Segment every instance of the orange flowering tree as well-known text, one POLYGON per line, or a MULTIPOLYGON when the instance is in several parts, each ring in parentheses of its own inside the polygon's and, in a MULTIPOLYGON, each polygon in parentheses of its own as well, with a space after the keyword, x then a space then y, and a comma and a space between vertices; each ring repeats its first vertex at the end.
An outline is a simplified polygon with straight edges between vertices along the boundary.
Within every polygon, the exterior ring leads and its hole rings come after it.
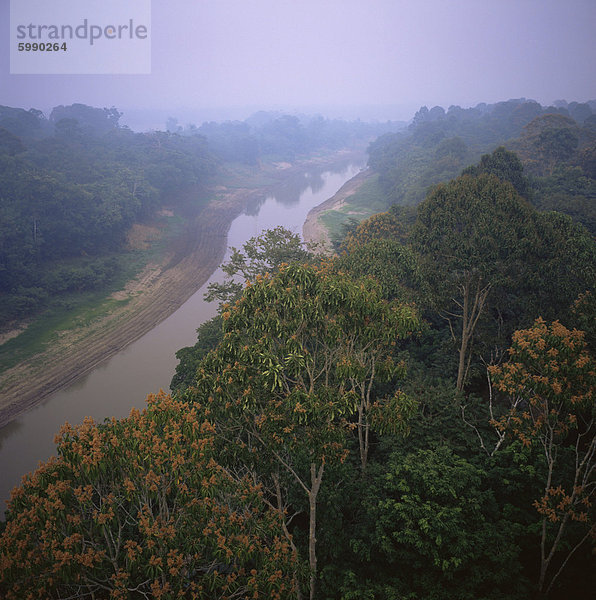
POLYGON ((357 430, 362 468, 366 467, 369 448, 371 423, 381 429, 401 429, 414 404, 399 391, 387 398, 376 396, 375 383, 390 381, 403 374, 404 368, 393 356, 396 340, 408 336, 420 323, 412 306, 384 300, 377 283, 371 279, 353 280, 326 267, 299 265, 282 265, 277 274, 257 277, 233 306, 225 305, 222 312, 224 336, 217 349, 206 357, 199 367, 196 387, 189 391, 205 408, 216 424, 218 436, 225 442, 222 450, 225 464, 251 470, 254 477, 267 487, 271 504, 289 523, 298 503, 305 501, 309 518, 308 555, 310 570, 309 594, 314 599, 317 572, 316 545, 316 518, 318 497, 326 470, 346 459, 349 430, 357 430), (295 500, 293 508, 288 501, 288 494, 295 500))
POLYGON ((546 478, 543 495, 533 503, 541 517, 541 559, 538 591, 547 594, 572 555, 590 536, 596 540, 596 522, 594 504, 596 497, 596 410, 595 406, 596 362, 588 351, 582 331, 568 329, 556 320, 550 325, 538 318, 531 328, 514 332, 512 346, 509 350, 509 361, 502 365, 489 367, 489 375, 496 390, 509 396, 511 408, 503 415, 492 422, 499 432, 508 432, 527 446, 538 445, 546 461, 546 478))
POLYGON ((0 595, 6 599, 61 598, 271 598, 293 598, 292 579, 296 558, 280 528, 279 515, 265 506, 260 489, 247 479, 231 479, 213 458, 213 425, 200 419, 197 408, 162 394, 148 398, 148 408, 142 412, 133 410, 128 418, 99 425, 88 419, 79 427, 64 426, 57 439, 59 454, 23 480, 23 484, 12 492, 5 531, 0 539, 0 595))

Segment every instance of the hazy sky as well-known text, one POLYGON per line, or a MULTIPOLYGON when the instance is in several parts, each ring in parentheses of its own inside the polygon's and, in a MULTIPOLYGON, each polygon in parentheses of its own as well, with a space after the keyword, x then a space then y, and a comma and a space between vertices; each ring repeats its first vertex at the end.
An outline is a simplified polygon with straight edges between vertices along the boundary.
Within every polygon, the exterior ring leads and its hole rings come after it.
MULTIPOLYGON (((0 104, 46 110, 56 105, 76 102, 122 108, 220 108, 239 107, 287 109, 334 106, 351 113, 360 106, 365 117, 371 106, 381 106, 383 118, 409 118, 420 105, 464 106, 522 97, 532 98, 546 105, 559 98, 581 101, 596 98, 596 0, 152 0, 152 71, 150 75, 9 75, 9 0, 0 0, 1 45, 0 70, 0 104)), ((46 5, 53 0, 38 0, 46 5)))

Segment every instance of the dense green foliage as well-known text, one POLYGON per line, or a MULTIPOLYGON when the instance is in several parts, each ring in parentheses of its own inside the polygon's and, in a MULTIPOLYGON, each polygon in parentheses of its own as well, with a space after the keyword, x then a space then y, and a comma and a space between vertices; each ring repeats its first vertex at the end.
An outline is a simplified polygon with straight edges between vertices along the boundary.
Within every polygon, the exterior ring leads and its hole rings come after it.
MULTIPOLYGON (((405 438, 379 429, 372 433, 366 471, 359 473, 357 436, 342 442, 351 453, 345 462, 327 466, 325 477, 334 484, 320 490, 317 505, 317 547, 318 597, 347 599, 442 598, 563 598, 586 595, 595 581, 589 568, 591 535, 596 517, 594 509, 594 360, 587 347, 579 345, 574 361, 580 360, 584 383, 570 375, 567 395, 583 400, 569 411, 552 441, 556 444, 555 463, 543 452, 545 438, 535 429, 534 440, 515 426, 515 406, 523 408, 525 383, 508 400, 502 393, 511 389, 499 382, 493 370, 493 389, 486 375, 486 364, 498 365, 511 355, 516 376, 527 370, 536 377, 545 374, 530 355, 516 354, 525 331, 514 331, 531 325, 537 314, 584 328, 593 341, 596 246, 590 233, 563 214, 538 212, 527 200, 534 195, 518 156, 501 147, 451 182, 434 189, 417 209, 397 207, 352 227, 341 246, 342 254, 327 267, 354 277, 372 276, 380 283, 379 291, 385 298, 413 301, 423 310, 428 324, 418 336, 396 347, 396 359, 407 349, 408 374, 400 385, 400 394, 417 402, 417 413, 408 420, 409 435, 405 438), (465 371, 456 390, 461 355, 465 371), (462 354, 464 327, 470 336, 462 354), (481 305, 470 300, 484 292, 481 305), (463 310, 468 293, 466 325, 463 310), (580 478, 581 487, 571 485, 580 478)), ((550 329, 562 337, 544 346, 533 328, 528 335, 550 358, 548 368, 565 376, 564 339, 584 339, 554 322, 550 329)), ((307 522, 300 522, 300 514, 293 518, 291 532, 303 560, 308 548, 307 522)), ((201 370, 201 360, 179 364, 189 381, 201 370)), ((287 512, 308 511, 296 493, 288 495, 287 512)), ((260 261, 257 272, 276 271, 277 267, 260 261)), ((378 391, 385 394, 396 388, 377 382, 378 391)), ((243 346, 244 334, 227 347, 243 346)), ((222 394, 232 391, 221 382, 222 394)), ((187 358, 200 354, 187 349, 187 358)), ((532 410, 534 423, 541 413, 532 410)))
POLYGON ((442 107, 435 107, 430 111, 424 106, 417 112, 407 132, 383 135, 370 146, 370 166, 380 174, 380 180, 392 203, 403 204, 416 204, 424 198, 430 186, 456 176, 466 167, 480 158, 480 154, 491 150, 521 133, 522 127, 544 111, 538 103, 521 100, 512 100, 491 105, 482 104, 468 110, 452 105, 447 112, 442 107))
POLYGON ((529 324, 537 313, 547 318, 567 317, 573 301, 582 292, 593 287, 596 281, 596 247, 588 232, 562 215, 539 213, 517 195, 513 187, 493 176, 483 174, 477 177, 464 175, 445 185, 437 186, 418 209, 418 218, 412 230, 412 246, 419 256, 431 291, 427 297, 434 307, 448 322, 459 347, 458 388, 462 388, 470 362, 468 345, 474 338, 477 324, 484 329, 479 339, 485 348, 503 347, 515 327, 529 324))
MULTIPOLYGON (((367 506, 378 506, 353 549, 376 548, 365 565, 353 556, 342 598, 469 598, 581 597, 591 586, 589 539, 593 539, 595 512, 594 356, 583 342, 584 333, 567 329, 556 321, 548 328, 543 322, 528 331, 513 331, 531 325, 536 315, 585 328, 593 341, 596 242, 586 230, 561 213, 540 213, 516 192, 531 196, 520 161, 510 152, 500 147, 459 178, 433 189, 418 207, 416 221, 399 207, 363 222, 346 236, 340 262, 391 283, 393 290, 404 284, 412 285, 411 270, 403 272, 403 254, 409 250, 417 260, 421 281, 414 287, 422 293, 417 300, 430 324, 416 343, 408 344, 411 374, 404 389, 420 402, 420 414, 411 422, 412 436, 394 446, 379 445, 391 449, 379 465, 380 489, 396 494, 388 500, 376 486, 367 506), (471 509, 477 494, 490 490, 491 498, 484 498, 482 524, 449 527, 449 503, 433 504, 433 500, 456 463, 461 470, 449 489, 454 503, 464 493, 466 509, 471 509), (374 239, 377 243, 402 245, 389 266, 387 254, 370 250, 374 239), (511 360, 502 367, 492 366, 494 393, 485 374, 487 364, 497 365, 508 355, 511 360), (471 563, 457 553, 472 543, 471 563), (451 458, 437 469, 431 464, 438 456, 451 458), (484 530, 481 540, 466 542, 466 536, 484 530), (471 483, 475 466, 485 483, 471 483), (387 577, 378 578, 378 564, 385 564, 387 577), (466 491, 457 492, 459 480, 468 481, 466 491), (416 481, 413 477, 420 461, 425 465, 416 481), (443 545, 451 558, 441 563, 443 545), (514 346, 504 353, 511 338, 514 346), (501 392, 512 394, 507 402, 501 392), (457 536, 444 544, 448 534, 457 536), (391 511, 384 526, 385 511, 391 511)), ((470 524, 479 517, 469 514, 466 520, 470 524)))
POLYGON ((281 161, 292 161, 298 156, 315 152, 323 148, 330 149, 340 149, 362 143, 388 131, 396 131, 402 127, 402 122, 380 124, 326 119, 321 116, 292 116, 279 113, 260 111, 243 122, 205 123, 198 128, 188 127, 180 133, 197 132, 206 137, 210 146, 216 155, 227 161, 255 164, 262 158, 281 161))
POLYGON ((378 125, 264 113, 242 122, 210 123, 185 129, 173 126, 166 132, 135 133, 119 124, 121 113, 115 108, 101 109, 79 104, 55 107, 47 120, 40 111, 0 107, 0 328, 8 322, 31 317, 51 303, 59 302, 62 295, 104 289, 122 269, 122 253, 126 248, 126 236, 134 222, 153 221, 157 210, 165 205, 186 216, 195 216, 207 202, 206 186, 211 183, 222 161, 258 165, 261 160, 291 160, 323 149, 334 150, 357 142, 361 145, 378 133, 397 128, 397 124, 378 125))
POLYGON ((483 174, 492 174, 502 181, 509 182, 520 196, 527 198, 531 195, 529 182, 527 178, 524 174, 524 168, 520 160, 516 154, 501 146, 490 154, 486 154, 482 156, 479 164, 471 166, 463 170, 462 174, 466 174, 476 176, 483 174))
POLYGON ((357 545, 370 561, 378 560, 387 572, 397 563, 400 567, 399 574, 382 581, 369 580, 359 588, 378 590, 380 598, 405 597, 447 599, 510 598, 523 597, 523 586, 519 583, 520 571, 516 549, 510 542, 516 532, 516 525, 504 517, 488 484, 486 472, 468 460, 457 456, 446 444, 405 454, 398 451, 392 453, 386 466, 378 471, 374 487, 369 493, 366 520, 373 525, 357 545), (502 550, 495 553, 495 546, 502 550))
POLYGON ((366 470, 370 448, 371 429, 395 432, 402 430, 414 405, 398 391, 384 395, 374 390, 376 382, 392 382, 403 375, 403 365, 394 358, 392 350, 398 340, 409 336, 419 323, 413 307, 385 300, 373 280, 351 280, 343 274, 310 266, 287 265, 273 276, 258 276, 233 305, 223 307, 223 337, 218 347, 198 365, 196 385, 184 395, 208 406, 209 417, 225 441, 219 456, 232 471, 242 473, 246 468, 269 492, 272 505, 287 518, 286 527, 290 526, 290 514, 304 510, 309 518, 307 541, 303 556, 310 566, 309 593, 313 599, 317 585, 317 516, 319 496, 327 486, 327 471, 344 462, 347 456, 350 430, 355 429, 361 469, 366 470))
MULTIPOLYGON (((230 260, 221 267, 225 275, 225 281, 209 283, 205 299, 210 302, 217 300, 221 309, 223 305, 233 303, 240 298, 246 282, 254 280, 258 276, 274 273, 287 264, 299 262, 303 263, 316 261, 316 255, 301 240, 299 236, 282 227, 277 227, 247 241, 243 246, 242 250, 232 247, 230 260)), ((209 351, 214 350, 222 338, 222 316, 218 315, 200 326, 197 331, 198 337, 196 345, 178 350, 176 356, 179 362, 176 368, 176 372, 170 384, 172 390, 181 392, 194 384, 199 363, 209 351)))
POLYGON ((529 200, 539 209, 563 212, 587 227, 593 235, 596 231, 595 185, 596 117, 590 104, 574 104, 544 107, 535 102, 521 99, 489 105, 483 104, 466 110, 453 106, 446 112, 440 107, 420 109, 407 130, 383 135, 370 145, 370 167, 377 173, 388 204, 409 205, 422 201, 432 185, 449 180, 462 172, 474 175, 490 173, 510 182, 519 194, 529 200), (480 159, 480 165, 469 166, 480 159))
POLYGON ((165 202, 174 203, 180 191, 206 183, 213 174, 217 163, 207 150, 206 140, 199 136, 183 138, 162 133, 138 134, 117 126, 119 114, 115 109, 103 111, 82 105, 54 108, 49 124, 38 113, 39 128, 53 127, 53 135, 39 139, 28 137, 19 138, 20 147, 15 150, 14 140, 7 133, 0 148, 0 289, 1 304, 0 322, 27 317, 64 293, 104 288, 119 270, 118 252, 125 246, 127 232, 133 223, 150 218, 165 202))
MULTIPOLYGON (((136 590, 166 598, 187 597, 201 584, 200 598, 267 597, 348 600, 500 600, 589 598, 596 584, 593 558, 596 522, 596 392, 595 323, 596 243, 589 231, 564 213, 538 211, 537 190, 553 181, 576 181, 570 195, 590 189, 590 175, 579 162, 588 143, 589 105, 572 105, 550 118, 538 104, 518 101, 466 110, 420 110, 409 133, 418 145, 409 156, 410 166, 431 149, 445 174, 454 169, 455 178, 432 188, 416 207, 396 207, 350 228, 336 258, 321 258, 303 246, 297 236, 279 228, 251 240, 225 265, 226 281, 211 288, 211 299, 221 301, 219 316, 200 327, 197 345, 179 351, 180 362, 172 384, 174 399, 160 395, 143 414, 99 426, 89 423, 62 431, 58 459, 41 467, 14 495, 0 544, 3 570, 0 590, 16 597, 26 591, 58 598, 86 586, 98 597, 132 597, 136 590), (520 157, 501 146, 470 167, 467 147, 496 144, 519 133, 527 142, 520 157), (114 550, 118 530, 129 546, 114 550), (524 166, 534 155, 536 163, 528 176, 524 166), (33 563, 41 574, 39 581, 30 575, 33 563)), ((397 145, 381 139, 371 151, 386 166, 413 141, 405 135, 397 145)), ((422 179, 408 183, 413 199, 422 179)))

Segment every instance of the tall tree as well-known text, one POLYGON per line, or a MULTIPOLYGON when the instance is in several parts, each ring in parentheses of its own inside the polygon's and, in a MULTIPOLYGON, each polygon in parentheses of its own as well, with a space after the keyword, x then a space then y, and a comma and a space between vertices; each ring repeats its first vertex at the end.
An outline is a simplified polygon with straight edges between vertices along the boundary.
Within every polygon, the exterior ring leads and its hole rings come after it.
POLYGON ((556 168, 572 157, 578 147, 580 131, 576 122, 571 118, 557 114, 546 114, 536 118, 525 126, 521 136, 511 145, 523 162, 528 172, 534 175, 551 175, 556 168))
POLYGON ((377 279, 386 298, 415 302, 422 299, 425 292, 424 288, 425 282, 421 275, 417 257, 411 248, 393 239, 373 239, 364 243, 352 241, 349 251, 344 253, 336 259, 336 265, 339 270, 343 270, 357 277, 372 276, 377 279))
POLYGON ((377 284, 371 280, 353 280, 324 268, 292 265, 282 267, 275 276, 257 277, 233 306, 224 307, 224 337, 218 348, 199 365, 195 396, 198 402, 204 402, 220 436, 225 442, 224 455, 230 457, 230 464, 237 465, 237 456, 244 456, 242 463, 251 465, 253 476, 268 489, 272 504, 289 521, 286 511, 291 508, 288 497, 305 499, 309 520, 308 532, 309 596, 315 598, 317 574, 316 539, 318 499, 325 471, 347 457, 347 436, 350 429, 357 428, 362 468, 366 467, 369 452, 371 419, 381 428, 396 429, 403 427, 413 404, 399 391, 387 398, 375 398, 375 382, 397 378, 404 367, 392 358, 392 345, 399 339, 409 335, 419 324, 413 307, 383 300, 377 284))
POLYGON ((503 182, 493 175, 482 174, 477 177, 464 175, 446 184, 439 184, 419 207, 417 220, 412 233, 413 248, 421 255, 428 280, 434 292, 435 306, 449 323, 453 337, 459 342, 457 385, 459 391, 463 388, 469 367, 472 341, 479 319, 486 309, 491 288, 503 285, 518 269, 524 253, 534 236, 531 207, 517 195, 511 184, 503 182), (454 322, 459 321, 459 327, 454 327, 454 322))
POLYGON ((481 159, 479 164, 468 167, 461 173, 470 175, 477 176, 483 173, 496 175, 501 180, 510 182, 518 193, 523 197, 528 198, 530 194, 530 187, 529 180, 524 176, 522 163, 515 153, 508 150, 504 147, 500 146, 490 154, 482 155, 481 159))
POLYGON ((509 397, 511 409, 492 423, 499 431, 512 434, 526 446, 538 446, 547 465, 543 494, 533 504, 540 515, 540 569, 538 589, 541 594, 547 595, 574 553, 590 538, 596 536, 596 514, 594 505, 596 498, 596 362, 587 349, 583 332, 568 329, 557 321, 548 324, 538 318, 531 328, 515 332, 509 354, 509 361, 502 365, 489 367, 490 376, 497 391, 509 397))
POLYGON ((313 259, 312 248, 302 241, 300 236, 281 226, 278 226, 250 239, 243 246, 242 250, 232 247, 230 260, 221 266, 225 276, 225 283, 210 283, 205 297, 207 301, 218 300, 222 303, 234 300, 240 295, 246 282, 255 280, 256 276, 276 272, 281 265, 296 262, 303 263, 313 259))

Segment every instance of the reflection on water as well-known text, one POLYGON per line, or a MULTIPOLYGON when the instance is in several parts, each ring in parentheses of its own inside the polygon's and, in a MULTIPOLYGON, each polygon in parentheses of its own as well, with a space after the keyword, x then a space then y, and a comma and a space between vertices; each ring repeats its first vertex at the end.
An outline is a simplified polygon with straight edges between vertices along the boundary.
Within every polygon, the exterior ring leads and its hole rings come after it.
MULTIPOLYGON (((77 425, 88 415, 101 422, 107 417, 123 418, 133 406, 143 408, 147 394, 168 388, 177 363, 174 352, 183 347, 195 344, 197 326, 216 315, 216 303, 206 303, 203 298, 209 282, 222 280, 223 273, 218 269, 206 284, 179 309, 147 334, 67 388, 54 394, 38 406, 0 430, 0 513, 4 510, 3 500, 8 498, 10 489, 19 483, 23 474, 36 468, 40 460, 45 460, 55 452, 54 436, 66 420, 77 425)), ((248 239, 280 224, 299 234, 309 211, 333 195, 342 185, 359 171, 359 166, 344 164, 335 172, 312 169, 286 181, 275 194, 251 206, 232 223, 228 236, 228 245, 240 248, 248 239)))
POLYGON ((20 419, 16 419, 5 426, 0 430, 0 452, 2 452, 4 446, 11 437, 17 435, 19 430, 23 428, 23 425, 20 419))
MULTIPOLYGON (((311 193, 316 194, 323 189, 326 183, 326 177, 329 173, 329 167, 315 166, 309 168, 302 172, 286 179, 276 190, 274 197, 276 202, 288 208, 299 204, 304 191, 310 188, 311 193)), ((244 213, 250 216, 257 215, 261 207, 268 199, 264 197, 252 199, 249 203, 244 213)), ((352 163, 352 159, 346 159, 344 164, 338 163, 335 168, 340 172, 346 171, 352 163)))

